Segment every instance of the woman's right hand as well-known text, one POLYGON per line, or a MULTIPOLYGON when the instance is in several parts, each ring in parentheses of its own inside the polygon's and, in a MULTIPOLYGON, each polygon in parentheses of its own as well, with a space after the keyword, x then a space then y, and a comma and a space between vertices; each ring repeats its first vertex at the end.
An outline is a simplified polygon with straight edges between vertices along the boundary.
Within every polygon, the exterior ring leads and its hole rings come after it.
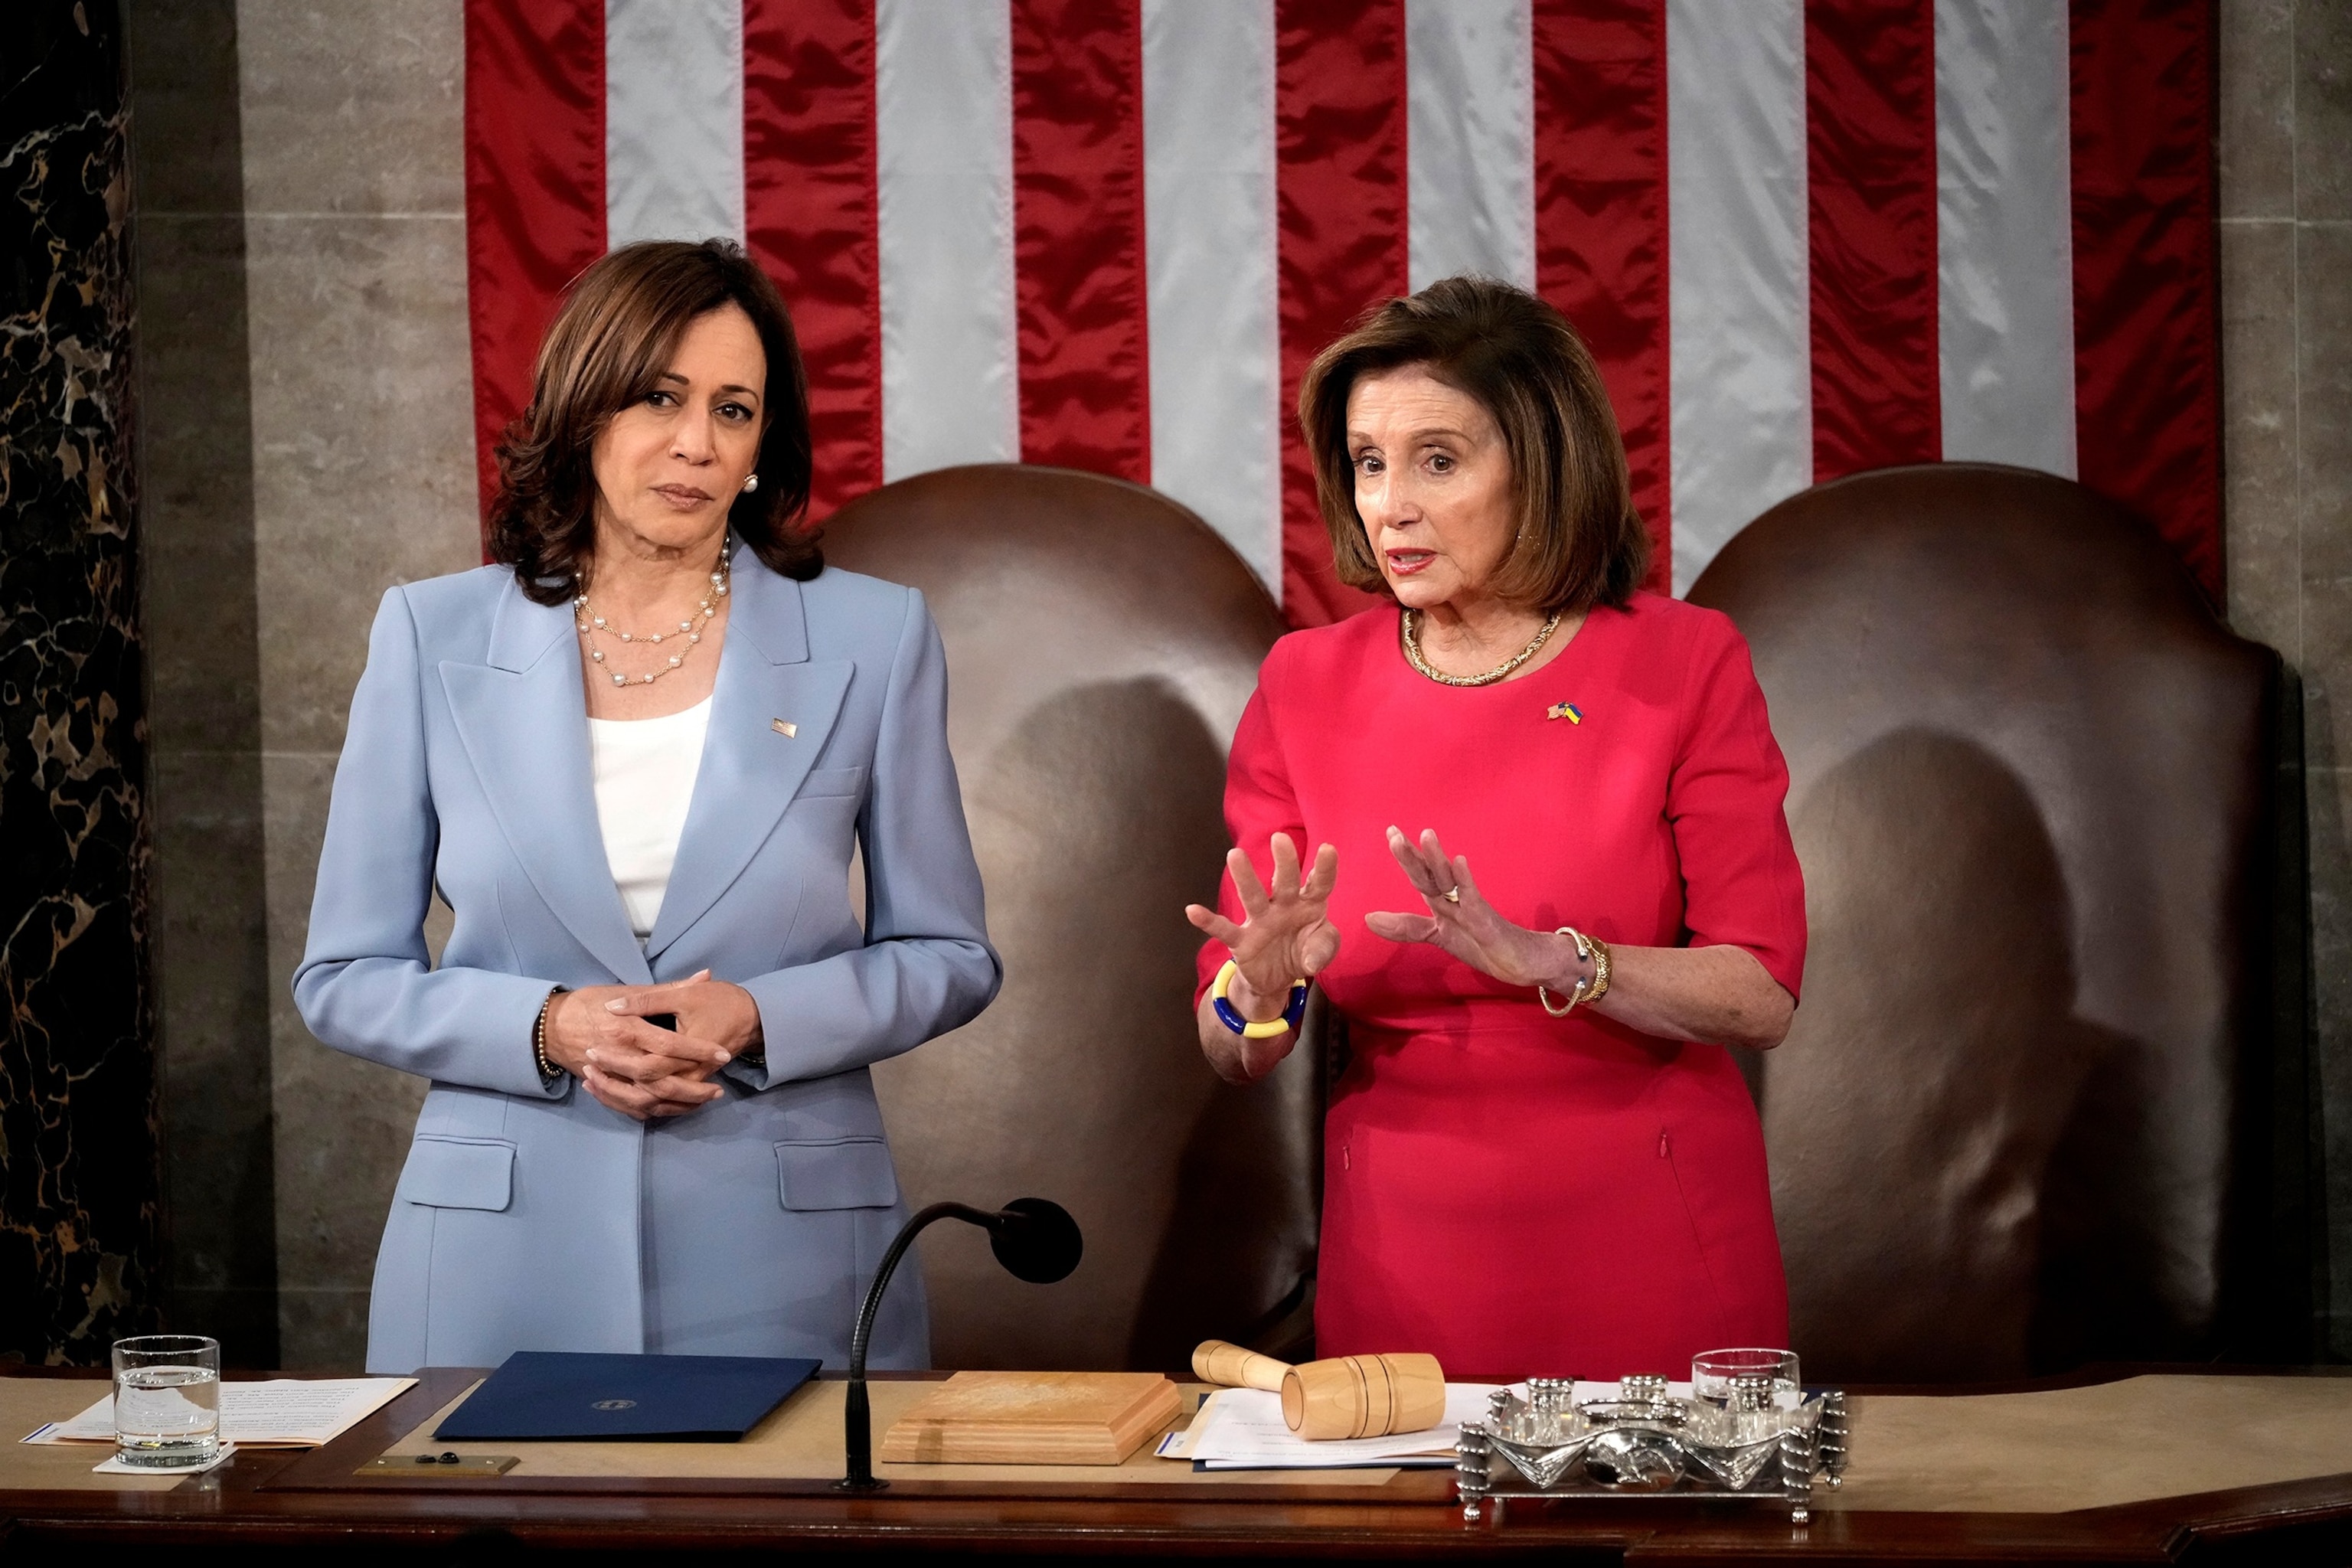
MULTIPOLYGON (((732 1058, 722 1046, 657 1027, 640 1017, 614 1013, 605 1005, 623 996, 657 1001, 661 994, 704 978, 699 976, 655 986, 595 986, 556 994, 547 1006, 545 1052, 551 1064, 575 1076, 591 1095, 614 1110, 639 1121, 681 1115, 722 1096, 724 1090, 708 1079, 732 1058)), ((669 1011, 656 1005, 646 1011, 669 1011)))
POLYGON ((1327 843, 1318 848, 1313 867, 1302 878, 1297 848, 1288 835, 1277 832, 1271 836, 1272 885, 1262 884, 1249 858, 1239 847, 1229 851, 1227 865, 1246 918, 1238 925, 1202 905, 1187 906, 1187 919, 1204 933, 1225 945, 1239 968, 1228 998, 1244 1017, 1258 1022, 1281 1016, 1295 982, 1312 978, 1337 955, 1340 936, 1328 917, 1328 903, 1336 879, 1337 850, 1327 843))

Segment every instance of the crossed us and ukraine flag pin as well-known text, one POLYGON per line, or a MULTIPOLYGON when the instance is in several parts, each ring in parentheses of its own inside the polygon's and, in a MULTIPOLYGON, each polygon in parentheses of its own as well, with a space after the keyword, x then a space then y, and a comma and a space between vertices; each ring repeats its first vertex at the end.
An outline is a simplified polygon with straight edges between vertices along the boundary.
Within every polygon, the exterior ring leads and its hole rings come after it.
POLYGON ((1548 708, 1546 716, 1549 720, 1568 719, 1572 724, 1580 724, 1585 717, 1577 706, 1570 702, 1562 701, 1548 708))

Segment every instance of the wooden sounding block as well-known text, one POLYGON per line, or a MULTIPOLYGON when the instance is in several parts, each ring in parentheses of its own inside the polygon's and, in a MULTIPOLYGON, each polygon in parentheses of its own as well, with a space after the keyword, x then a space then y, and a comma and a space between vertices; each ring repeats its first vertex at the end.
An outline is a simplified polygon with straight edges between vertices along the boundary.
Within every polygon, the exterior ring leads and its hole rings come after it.
POLYGON ((1390 1436, 1429 1429, 1443 1422, 1445 1406, 1444 1374, 1434 1356, 1406 1353, 1337 1358, 1292 1366, 1223 1341, 1208 1341, 1195 1348, 1192 1368, 1202 1382, 1279 1392, 1286 1426, 1308 1440, 1390 1436))
POLYGON ((1178 1389, 1167 1377, 1153 1373, 960 1372, 894 1422, 885 1435, 878 1458, 885 1463, 961 1463, 1117 1466, 1176 1417, 1181 1406, 1178 1389))

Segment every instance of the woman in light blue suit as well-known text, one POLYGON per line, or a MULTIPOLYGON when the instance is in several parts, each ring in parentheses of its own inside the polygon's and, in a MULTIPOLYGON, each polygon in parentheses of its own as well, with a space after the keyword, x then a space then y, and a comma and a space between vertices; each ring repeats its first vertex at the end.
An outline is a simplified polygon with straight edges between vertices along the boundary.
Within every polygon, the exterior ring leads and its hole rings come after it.
MULTIPOLYGON (((369 1370, 496 1363, 518 1349, 845 1357, 858 1299, 905 1211, 866 1067, 970 1020, 1001 980, 946 739, 944 654, 919 594, 825 566, 799 521, 812 456, 803 368, 774 285, 731 244, 626 247, 582 275, 541 349, 531 403, 502 447, 488 567, 390 590, 378 614, 338 771, 297 1001, 309 1027, 330 1046, 433 1080, 384 1230, 372 1296, 369 1370), (430 962, 422 924, 436 888, 456 919, 439 963, 430 962), (848 868, 863 847, 865 927, 849 905, 848 868)), ((872 1343, 876 1366, 927 1365, 929 1324, 919 1277, 892 1289, 872 1343)))

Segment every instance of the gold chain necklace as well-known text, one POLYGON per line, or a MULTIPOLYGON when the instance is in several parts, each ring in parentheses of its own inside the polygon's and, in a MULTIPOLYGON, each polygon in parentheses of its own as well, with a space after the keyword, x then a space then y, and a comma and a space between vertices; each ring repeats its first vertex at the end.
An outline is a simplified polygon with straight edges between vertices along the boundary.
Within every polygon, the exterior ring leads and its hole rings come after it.
MULTIPOLYGON (((667 662, 635 679, 637 684, 649 684, 681 667, 685 658, 702 640, 702 634, 717 613, 717 602, 729 595, 731 573, 730 551, 724 549, 693 616, 679 622, 676 631, 637 634, 609 627, 606 618, 594 613, 584 588, 574 599, 575 625, 591 661, 601 666, 606 662, 606 652, 593 645, 596 632, 606 632, 626 644, 641 643, 655 646, 683 636, 687 643, 685 653, 665 655, 667 662)), ((631 676, 615 670, 610 676, 615 688, 632 684, 631 676)))
POLYGON ((1418 612, 1408 608, 1402 612, 1401 637, 1403 652, 1413 670, 1431 680, 1454 687, 1479 687, 1500 681, 1539 652, 1562 618, 1562 612, 1555 611, 1524 648, 1491 670, 1475 676, 1457 676, 1440 671, 1426 661, 1420 648, 1418 631, 1418 612))

